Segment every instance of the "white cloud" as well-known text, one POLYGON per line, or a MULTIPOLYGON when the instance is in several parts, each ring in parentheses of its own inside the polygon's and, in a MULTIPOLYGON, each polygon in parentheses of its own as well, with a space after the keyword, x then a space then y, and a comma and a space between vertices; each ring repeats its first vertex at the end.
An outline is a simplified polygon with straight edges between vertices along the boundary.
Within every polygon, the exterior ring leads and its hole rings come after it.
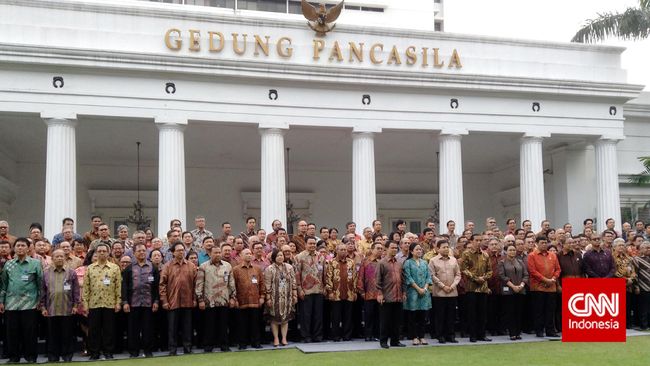
MULTIPOLYGON (((600 13, 622 11, 629 7, 639 6, 637 0, 547 0, 543 1, 523 0, 446 0, 444 3, 445 31, 450 32, 467 34, 488 35, 502 37, 568 42, 587 19, 594 18, 600 13)), ((628 70, 628 83, 647 85, 645 91, 650 91, 650 61, 650 39, 634 42, 611 39, 602 43, 627 47, 622 57, 622 67, 628 70)))

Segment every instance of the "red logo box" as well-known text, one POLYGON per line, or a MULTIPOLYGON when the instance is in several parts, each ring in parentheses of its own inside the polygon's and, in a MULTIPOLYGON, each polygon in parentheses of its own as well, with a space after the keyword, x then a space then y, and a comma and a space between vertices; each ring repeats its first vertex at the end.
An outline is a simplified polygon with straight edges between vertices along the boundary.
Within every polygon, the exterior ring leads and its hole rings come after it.
POLYGON ((598 279, 594 278, 567 278, 562 280, 562 302, 563 306, 562 313, 563 322, 562 329, 562 342, 626 342, 626 281, 621 278, 598 279))

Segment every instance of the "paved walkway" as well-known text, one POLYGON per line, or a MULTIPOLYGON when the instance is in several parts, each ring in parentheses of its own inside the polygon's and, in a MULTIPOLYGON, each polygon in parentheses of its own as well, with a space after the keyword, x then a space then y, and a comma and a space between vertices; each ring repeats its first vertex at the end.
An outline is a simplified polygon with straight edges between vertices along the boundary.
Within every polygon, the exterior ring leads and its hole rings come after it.
MULTIPOLYGON (((288 346, 275 348, 270 345, 266 345, 261 349, 253 349, 249 348, 244 351, 240 351, 235 347, 231 348, 233 352, 255 352, 263 350, 268 350, 294 348, 299 350, 304 353, 339 352, 358 351, 377 350, 381 349, 378 342, 366 342, 362 340, 354 340, 346 342, 331 342, 311 343, 307 344, 301 343, 290 343, 288 346)), ((437 343, 437 340, 427 339, 430 345, 424 346, 413 346, 411 341, 402 341, 408 348, 441 347, 472 346, 479 346, 493 344, 528 343, 554 341, 561 341, 561 338, 538 338, 534 335, 522 334, 522 340, 512 341, 506 336, 501 336, 491 337, 493 342, 482 342, 470 343, 468 338, 457 338, 460 343, 454 344, 449 343, 443 344, 437 343)), ((627 330, 627 337, 642 336, 650 336, 650 332, 643 332, 635 330, 627 330)), ((83 357, 76 353, 73 358, 73 362, 79 362, 88 361, 88 357, 83 357)), ((128 354, 116 354, 113 359, 118 360, 130 359, 128 354)), ((155 352, 153 357, 163 357, 168 355, 168 352, 155 352)), ((46 363, 47 358, 40 354, 37 363, 46 363)), ((202 349, 193 350, 193 354, 204 354, 202 349)), ((182 349, 179 347, 179 356, 183 356, 182 349)), ((212 353, 221 353, 219 350, 212 353)), ((23 358, 22 363, 26 363, 23 358)), ((181 358, 178 362, 182 362, 181 358)))

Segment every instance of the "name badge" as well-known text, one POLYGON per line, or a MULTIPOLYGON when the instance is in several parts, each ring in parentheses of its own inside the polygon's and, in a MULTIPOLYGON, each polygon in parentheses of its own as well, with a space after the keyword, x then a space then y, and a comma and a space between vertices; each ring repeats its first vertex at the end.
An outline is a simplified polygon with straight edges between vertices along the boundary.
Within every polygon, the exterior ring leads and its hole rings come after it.
POLYGON ((71 291, 71 285, 67 283, 64 283, 63 288, 64 291, 71 291))
POLYGON ((27 274, 23 274, 21 277, 21 280, 25 282, 28 282, 29 281, 29 277, 31 277, 27 274))
POLYGON ((154 281, 154 277, 155 276, 152 275, 148 276, 148 281, 149 283, 153 283, 154 281))
POLYGON ((318 267, 317 265, 318 271, 322 271, 323 269, 323 265, 319 264, 318 267))
POLYGON ((503 288, 503 292, 509 292, 510 290, 510 288, 508 286, 504 286, 503 288))
POLYGON ((257 284, 258 283, 258 279, 256 277, 252 277, 251 283, 252 282, 253 284, 257 284))
POLYGON ((104 282, 102 283, 106 286, 110 285, 110 283, 111 283, 109 278, 105 277, 102 282, 104 282))

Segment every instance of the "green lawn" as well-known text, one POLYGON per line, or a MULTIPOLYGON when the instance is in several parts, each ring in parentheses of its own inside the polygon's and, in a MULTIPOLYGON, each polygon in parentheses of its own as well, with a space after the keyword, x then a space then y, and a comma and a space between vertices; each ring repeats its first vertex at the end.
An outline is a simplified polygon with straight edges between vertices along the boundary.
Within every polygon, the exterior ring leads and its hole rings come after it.
POLYGON ((230 366, 241 365, 249 366, 262 365, 330 365, 334 366, 349 365, 371 365, 375 366, 396 364, 403 365, 452 365, 457 364, 465 366, 482 365, 515 366, 546 365, 615 365, 619 366, 650 365, 650 337, 645 336, 629 337, 627 343, 566 343, 558 342, 520 343, 494 345, 414 348, 351 352, 304 354, 296 349, 261 351, 203 354, 182 356, 95 363, 83 363, 87 365, 126 365, 151 366, 181 365, 196 366, 221 364, 230 366))

